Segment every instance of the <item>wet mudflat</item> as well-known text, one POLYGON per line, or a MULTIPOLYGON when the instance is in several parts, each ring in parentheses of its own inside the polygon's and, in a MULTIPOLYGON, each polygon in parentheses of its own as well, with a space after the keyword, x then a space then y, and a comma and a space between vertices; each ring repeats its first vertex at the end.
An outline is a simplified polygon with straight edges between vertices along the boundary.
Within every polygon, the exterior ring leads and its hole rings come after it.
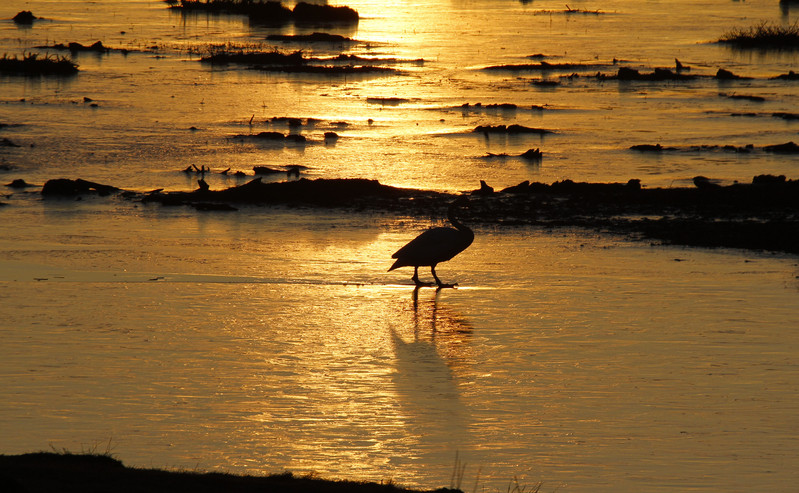
POLYGON ((796 51, 748 49, 714 41, 735 26, 796 22, 791 2, 677 2, 661 5, 617 1, 566 7, 556 2, 426 2, 423 6, 354 0, 358 23, 298 22, 293 13, 278 25, 235 12, 183 12, 157 0, 99 3, 11 1, 0 22, 2 52, 12 56, 68 57, 78 68, 72 75, 0 73, 0 185, 0 243, 0 434, 5 455, 64 448, 76 452, 110 442, 113 454, 129 466, 262 474, 283 472, 401 484, 427 489, 457 485, 465 491, 506 491, 545 482, 541 491, 733 491, 750 484, 767 491, 792 491, 797 483, 795 330, 797 324, 796 199, 796 51), (476 231, 470 248, 438 268, 438 275, 457 289, 413 289, 410 267, 387 272, 393 252, 430 225, 445 225, 446 203, 461 193, 472 197, 462 219, 476 231), (47 182, 61 179, 68 193, 41 194, 47 182), (11 20, 21 10, 34 13, 30 23, 11 20))

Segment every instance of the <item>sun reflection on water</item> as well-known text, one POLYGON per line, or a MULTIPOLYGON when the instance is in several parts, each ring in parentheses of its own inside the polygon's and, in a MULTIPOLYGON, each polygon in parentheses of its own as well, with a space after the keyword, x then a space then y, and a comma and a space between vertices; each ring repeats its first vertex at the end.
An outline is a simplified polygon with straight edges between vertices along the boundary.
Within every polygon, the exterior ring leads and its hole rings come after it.
POLYGON ((300 290, 251 286, 245 296, 281 297, 284 301, 257 324, 245 317, 231 315, 225 325, 230 333, 241 332, 240 341, 248 346, 246 357, 258 365, 238 385, 248 398, 240 402, 246 409, 227 409, 232 415, 249 415, 246 434, 255 434, 249 440, 260 446, 279 447, 288 461, 281 465, 299 471, 317 470, 323 462, 358 464, 366 471, 378 470, 419 449, 418 440, 435 440, 430 433, 442 424, 451 423, 451 414, 457 403, 457 389, 447 362, 438 355, 435 340, 441 334, 461 334, 463 326, 453 317, 437 315, 435 306, 418 307, 410 298, 385 297, 385 289, 366 286, 347 289, 345 293, 322 286, 308 286, 300 290), (410 343, 403 342, 401 334, 420 338, 410 343), (432 386, 413 387, 418 377, 432 386), (260 400, 269 410, 255 411, 260 400))

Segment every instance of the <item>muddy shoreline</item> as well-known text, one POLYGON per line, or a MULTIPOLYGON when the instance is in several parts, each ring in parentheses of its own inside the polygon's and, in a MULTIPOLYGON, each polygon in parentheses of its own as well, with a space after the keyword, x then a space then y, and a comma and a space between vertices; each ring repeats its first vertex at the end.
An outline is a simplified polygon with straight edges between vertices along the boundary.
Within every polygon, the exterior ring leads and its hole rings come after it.
MULTIPOLYGON (((469 193, 472 202, 467 219, 472 224, 503 227, 532 226, 549 228, 577 227, 677 245, 738 248, 799 254, 799 180, 790 180, 782 176, 758 175, 748 184, 720 185, 705 177, 695 177, 695 187, 644 188, 636 178, 624 183, 582 183, 565 180, 550 184, 525 182, 496 192, 488 183, 469 193)), ((425 190, 396 188, 365 179, 302 179, 271 183, 256 178, 245 184, 221 190, 212 190, 200 179, 200 188, 192 191, 152 192, 125 191, 115 187, 82 180, 57 179, 48 181, 42 188, 42 197, 78 197, 85 194, 118 195, 128 200, 165 206, 189 206, 201 211, 227 211, 234 213, 243 205, 336 208, 358 212, 374 212, 421 217, 440 217, 455 194, 425 190)))
MULTIPOLYGON (((215 472, 171 471, 125 467, 122 462, 107 455, 87 454, 66 454, 41 452, 18 455, 0 455, 0 484, 3 490, 12 493, 46 493, 56 491, 64 493, 80 493, 98 491, 121 493, 144 492, 152 493, 205 492, 253 492, 278 491, 292 493, 314 492, 319 493, 397 493, 421 491, 404 488, 390 483, 374 483, 295 476, 289 472, 267 476, 246 476, 215 472)), ((435 491, 441 493, 460 491, 443 488, 435 491)))

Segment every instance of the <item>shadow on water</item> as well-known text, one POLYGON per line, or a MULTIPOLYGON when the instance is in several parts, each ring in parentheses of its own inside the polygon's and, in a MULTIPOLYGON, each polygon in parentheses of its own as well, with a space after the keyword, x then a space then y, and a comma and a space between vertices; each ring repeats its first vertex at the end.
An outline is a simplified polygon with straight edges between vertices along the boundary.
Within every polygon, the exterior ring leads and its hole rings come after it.
POLYGON ((799 8, 799 0, 780 0, 779 5, 781 14, 783 18, 787 20, 791 13, 792 8, 796 12, 799 8))
POLYGON ((441 290, 436 290, 433 298, 420 300, 420 288, 413 290, 411 306, 412 323, 406 326, 406 334, 394 327, 390 330, 395 357, 395 370, 392 377, 398 399, 405 412, 413 434, 427 441, 436 442, 442 445, 451 444, 456 447, 465 441, 469 423, 469 413, 462 399, 458 376, 464 374, 470 360, 472 327, 440 301, 441 290))

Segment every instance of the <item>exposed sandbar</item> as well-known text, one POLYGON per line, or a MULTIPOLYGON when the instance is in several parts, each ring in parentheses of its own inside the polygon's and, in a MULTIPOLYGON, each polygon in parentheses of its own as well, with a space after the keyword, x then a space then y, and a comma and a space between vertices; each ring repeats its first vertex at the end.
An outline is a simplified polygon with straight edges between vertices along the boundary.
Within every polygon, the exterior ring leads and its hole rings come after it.
MULTIPOLYGON (((783 176, 759 175, 747 184, 720 185, 705 177, 696 177, 694 187, 664 188, 644 188, 637 179, 624 183, 578 183, 568 180, 548 184, 524 182, 497 192, 486 193, 482 186, 479 193, 474 193, 468 220, 478 224, 505 226, 579 227, 660 240, 668 243, 710 247, 726 247, 778 251, 799 254, 799 180, 788 180, 783 176)), ((235 210, 234 205, 275 205, 313 207, 335 207, 347 210, 423 216, 438 215, 455 195, 441 192, 391 187, 366 179, 303 179, 278 183, 264 183, 257 178, 245 184, 222 190, 211 190, 203 187, 189 192, 120 192, 124 198, 150 203, 191 206, 204 210, 235 210)), ((62 195, 69 193, 112 193, 117 188, 85 182, 72 192, 67 182, 61 182, 62 195)), ((43 190, 52 187, 48 181, 43 190)))

